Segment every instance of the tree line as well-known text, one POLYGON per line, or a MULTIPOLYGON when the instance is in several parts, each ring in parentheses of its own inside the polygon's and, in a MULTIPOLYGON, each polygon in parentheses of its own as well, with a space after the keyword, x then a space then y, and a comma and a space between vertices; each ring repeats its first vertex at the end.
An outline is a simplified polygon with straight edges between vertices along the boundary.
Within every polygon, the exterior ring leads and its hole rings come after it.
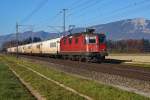
MULTIPOLYGON (((107 49, 109 53, 150 53, 150 40, 144 39, 128 39, 124 40, 116 40, 118 41, 111 40, 107 40, 107 49)), ((20 41, 18 41, 19 46, 20 45, 29 44, 29 43, 42 41, 41 38, 38 37, 34 37, 32 41, 32 38, 30 37, 24 40, 20 41)), ((12 41, 5 42, 2 46, 3 50, 5 51, 7 48, 17 46, 17 41, 15 40, 10 40, 12 41)))
POLYGON ((18 45, 16 44, 21 45, 23 45, 31 43, 38 42, 42 41, 42 39, 38 37, 35 37, 33 38, 30 37, 26 39, 21 41, 19 40, 17 44, 17 40, 14 40, 8 41, 2 44, 2 51, 6 51, 6 49, 10 47, 14 47, 18 45))
POLYGON ((144 39, 139 39, 141 40, 137 39, 128 39, 126 40, 120 40, 116 41, 108 40, 107 42, 107 46, 108 52, 117 53, 149 53, 150 51, 150 40, 144 39))

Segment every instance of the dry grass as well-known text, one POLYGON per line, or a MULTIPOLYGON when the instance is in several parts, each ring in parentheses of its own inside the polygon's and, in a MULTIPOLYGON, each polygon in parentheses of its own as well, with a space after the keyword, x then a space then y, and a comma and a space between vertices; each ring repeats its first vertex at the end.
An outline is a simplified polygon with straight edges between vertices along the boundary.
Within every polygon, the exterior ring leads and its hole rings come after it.
POLYGON ((138 62, 141 63, 149 63, 150 65, 150 54, 112 54, 110 55, 106 58, 111 59, 115 59, 122 60, 126 60, 130 61, 130 60, 134 63, 138 62))

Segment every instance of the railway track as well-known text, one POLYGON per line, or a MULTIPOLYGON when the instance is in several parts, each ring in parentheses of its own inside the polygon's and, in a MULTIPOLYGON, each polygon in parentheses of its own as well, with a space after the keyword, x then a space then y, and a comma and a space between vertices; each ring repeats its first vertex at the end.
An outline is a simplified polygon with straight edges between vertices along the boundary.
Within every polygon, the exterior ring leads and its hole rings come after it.
POLYGON ((111 62, 105 61, 103 61, 105 62, 100 64, 96 63, 88 63, 76 61, 72 61, 68 60, 57 59, 41 57, 33 56, 21 55, 21 57, 28 58, 34 60, 46 61, 47 62, 59 65, 67 66, 68 68, 70 67, 74 67, 72 68, 76 69, 80 70, 78 69, 84 70, 82 69, 90 71, 97 72, 105 73, 113 75, 118 75, 124 77, 130 78, 132 79, 136 79, 144 81, 150 81, 150 70, 149 68, 139 67, 134 66, 134 67, 129 65, 115 64, 110 64, 114 62, 109 61, 111 62))

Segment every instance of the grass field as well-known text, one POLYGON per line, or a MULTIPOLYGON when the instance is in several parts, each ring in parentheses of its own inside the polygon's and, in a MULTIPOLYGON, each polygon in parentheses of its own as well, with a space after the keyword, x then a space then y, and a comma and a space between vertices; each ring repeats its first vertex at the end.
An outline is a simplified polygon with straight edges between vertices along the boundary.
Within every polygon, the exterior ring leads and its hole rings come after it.
POLYGON ((0 96, 0 100, 35 100, 35 99, 29 92, 20 82, 14 74, 9 70, 8 66, 7 66, 2 62, 1 61, 3 59, 0 59, 0 96))
POLYGON ((94 81, 92 81, 75 77, 76 76, 69 75, 59 71, 57 71, 46 66, 41 65, 23 60, 17 60, 13 57, 7 57, 1 56, 2 59, 3 57, 3 61, 13 68, 20 76, 23 80, 27 82, 43 96, 48 99, 53 100, 79 100, 84 99, 84 98, 80 96, 62 88, 55 84, 39 76, 35 73, 25 68, 26 67, 30 68, 40 73, 45 76, 50 78, 71 88, 76 90, 77 91, 94 99, 95 100, 150 100, 150 99, 139 95, 134 93, 132 93, 115 88, 114 88, 110 86, 100 84, 94 81))

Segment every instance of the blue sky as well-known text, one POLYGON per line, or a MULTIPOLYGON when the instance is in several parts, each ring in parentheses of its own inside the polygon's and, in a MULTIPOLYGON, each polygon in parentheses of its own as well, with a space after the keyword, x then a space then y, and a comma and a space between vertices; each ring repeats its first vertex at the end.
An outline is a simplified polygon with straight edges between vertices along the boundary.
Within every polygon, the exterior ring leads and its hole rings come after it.
MULTIPOLYGON (((71 24, 72 25, 76 25, 76 27, 85 26, 89 26, 98 24, 102 24, 111 22, 124 19, 137 18, 143 18, 150 19, 150 10, 149 12, 150 6, 150 0, 0 0, 0 35, 8 34, 10 33, 14 33, 15 31, 15 24, 17 20, 21 25, 34 25, 34 31, 44 30, 47 31, 55 31, 51 28, 47 26, 62 26, 62 13, 59 12, 64 8, 68 9, 67 11, 67 15, 66 19, 67 26, 71 24), (42 6, 31 16, 24 21, 21 20, 23 20, 33 11, 34 11, 41 2, 44 2, 42 6)), ((30 27, 20 27, 19 32, 26 31, 32 30, 28 28, 30 27)))

